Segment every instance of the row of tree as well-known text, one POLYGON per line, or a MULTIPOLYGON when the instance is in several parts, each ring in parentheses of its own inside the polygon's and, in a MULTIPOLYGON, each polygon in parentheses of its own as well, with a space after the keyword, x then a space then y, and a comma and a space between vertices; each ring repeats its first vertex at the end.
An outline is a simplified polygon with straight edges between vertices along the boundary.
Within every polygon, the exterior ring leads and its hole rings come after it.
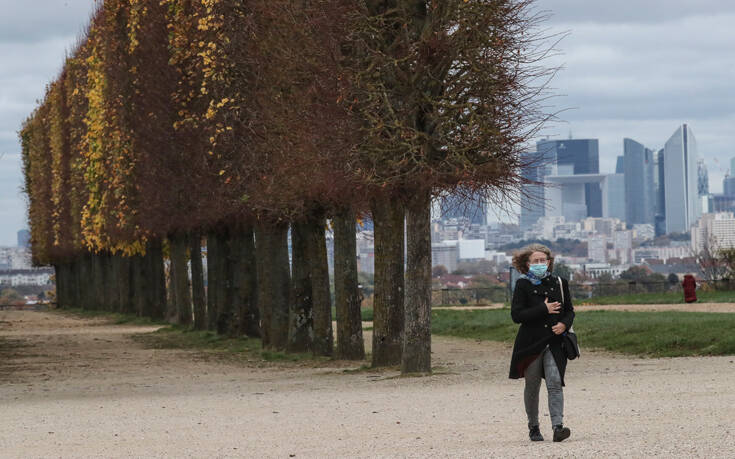
POLYGON ((325 234, 328 219, 334 233, 334 272, 338 356, 353 359, 364 358, 355 249, 356 217, 368 214, 375 224, 375 273, 373 365, 401 365, 403 372, 429 372, 431 283, 430 204, 433 195, 450 190, 499 202, 515 194, 521 179, 521 150, 545 119, 539 106, 546 70, 536 64, 545 51, 534 29, 539 19, 526 0, 367 1, 329 0, 106 0, 100 3, 86 32, 20 132, 34 263, 56 266, 58 304, 135 313, 234 335, 260 336, 265 347, 330 356, 334 348, 325 234), (168 259, 172 282, 167 296, 164 269, 168 259), (206 270, 202 261, 202 240, 206 240, 206 270))

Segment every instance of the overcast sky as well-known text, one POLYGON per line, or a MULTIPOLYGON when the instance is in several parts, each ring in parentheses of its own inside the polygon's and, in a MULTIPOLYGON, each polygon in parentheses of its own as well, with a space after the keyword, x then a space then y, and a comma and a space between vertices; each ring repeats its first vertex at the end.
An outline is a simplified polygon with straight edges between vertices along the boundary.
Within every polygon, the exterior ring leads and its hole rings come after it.
MULTIPOLYGON (((556 108, 567 108, 560 117, 566 122, 549 127, 545 133, 556 138, 596 138, 600 139, 600 168, 603 173, 614 171, 615 158, 622 153, 622 138, 630 137, 653 149, 659 149, 682 122, 690 125, 698 142, 699 152, 709 170, 711 192, 722 192, 722 178, 735 151, 735 0, 622 0, 611 2, 580 0, 537 0, 537 7, 554 13, 548 23, 549 33, 569 31, 569 35, 558 46, 561 53, 548 64, 564 66, 552 84, 559 97, 555 99, 556 108)), ((95 0, 0 0, 0 123, 0 173, 0 245, 16 245, 16 232, 27 225, 24 199, 19 192, 22 179, 17 132, 21 123, 43 95, 44 87, 59 72, 66 50, 71 48, 88 20, 95 0)))

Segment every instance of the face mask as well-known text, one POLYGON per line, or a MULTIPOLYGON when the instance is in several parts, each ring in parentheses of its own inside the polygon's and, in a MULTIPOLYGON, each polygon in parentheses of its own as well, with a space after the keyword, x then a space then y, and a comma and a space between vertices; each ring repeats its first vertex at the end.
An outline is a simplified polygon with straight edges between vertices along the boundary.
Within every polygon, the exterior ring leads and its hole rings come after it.
POLYGON ((540 263, 542 264, 531 264, 529 267, 529 271, 534 275, 537 277, 540 277, 544 275, 547 271, 548 266, 544 263, 540 263))

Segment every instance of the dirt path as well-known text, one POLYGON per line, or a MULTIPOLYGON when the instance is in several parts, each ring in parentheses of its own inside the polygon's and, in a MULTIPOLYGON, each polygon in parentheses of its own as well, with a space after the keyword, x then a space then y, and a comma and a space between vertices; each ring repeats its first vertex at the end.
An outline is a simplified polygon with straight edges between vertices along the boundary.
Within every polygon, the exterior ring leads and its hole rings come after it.
MULTIPOLYGON (((437 374, 423 378, 397 378, 397 370, 343 372, 360 366, 360 361, 316 368, 290 365, 263 365, 205 360, 193 352, 146 349, 129 338, 130 334, 151 331, 150 327, 110 326, 101 321, 75 319, 47 313, 0 312, 0 404, 3 416, 0 425, 0 457, 562 457, 733 457, 735 450, 735 364, 732 357, 661 359, 634 359, 585 350, 581 360, 570 363, 565 391, 567 424, 573 429, 572 438, 563 443, 532 444, 527 440, 522 398, 522 382, 507 379, 508 345, 438 337, 432 343, 437 374)), ((550 439, 548 416, 542 395, 542 433, 550 439)))
MULTIPOLYGON (((683 304, 643 304, 621 305, 575 305, 574 308, 579 311, 604 310, 635 311, 680 311, 703 312, 725 312, 730 313, 735 312, 735 303, 699 303, 683 304)), ((483 306, 464 306, 442 307, 433 307, 434 310, 476 310, 501 309, 505 306, 501 303, 483 306)))

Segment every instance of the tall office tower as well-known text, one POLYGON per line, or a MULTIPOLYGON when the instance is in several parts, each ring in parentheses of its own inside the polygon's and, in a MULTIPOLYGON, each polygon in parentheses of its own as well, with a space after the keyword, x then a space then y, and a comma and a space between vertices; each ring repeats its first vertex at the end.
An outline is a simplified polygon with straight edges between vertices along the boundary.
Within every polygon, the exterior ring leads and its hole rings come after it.
POLYGON ((617 156, 616 167, 615 173, 618 174, 624 174, 624 155, 619 155, 621 156, 617 156))
POLYGON ((698 195, 698 175, 697 162, 698 158, 696 140, 691 130, 687 124, 683 124, 674 133, 665 144, 664 149, 665 207, 666 233, 685 232, 689 231, 690 227, 696 223, 701 213, 700 208, 701 202, 698 195))
POLYGON ((624 174, 620 173, 614 174, 607 174, 602 182, 603 210, 603 218, 616 218, 624 222, 626 217, 625 198, 625 187, 624 174))
POLYGON ((697 163, 698 177, 698 184, 697 188, 699 196, 703 196, 709 194, 708 171, 703 159, 699 159, 697 163))
POLYGON ((731 176, 735 176, 735 157, 733 157, 732 159, 731 157, 730 168, 730 174, 731 176))
POLYGON ((654 164, 652 151, 641 144, 629 138, 624 138, 624 164, 626 223, 631 227, 635 224, 653 224, 655 215, 654 164))
POLYGON ((487 202, 483 199, 467 200, 458 195, 449 195, 439 199, 442 219, 445 220, 452 218, 467 218, 472 224, 487 225, 487 202))
MULTIPOLYGON (((599 143, 597 139, 569 139, 565 140, 544 140, 537 142, 537 150, 539 154, 555 158, 556 175, 599 174, 599 143)), ((602 217, 602 192, 599 183, 589 183, 584 185, 585 191, 585 202, 587 209, 587 217, 602 217)))
POLYGON ((665 181, 664 166, 665 162, 664 157, 664 150, 660 149, 655 155, 656 160, 655 165, 654 174, 657 179, 655 180, 656 184, 655 190, 656 200, 654 223, 655 235, 660 236, 666 233, 665 224, 665 181))
POLYGON ((726 196, 735 196, 735 176, 725 176, 723 180, 723 194, 726 196))
MULTIPOLYGON (((527 230, 537 222, 539 218, 545 216, 544 186, 540 184, 523 184, 522 189, 520 220, 521 230, 527 230)), ((524 166, 521 171, 522 178, 532 182, 543 183, 544 179, 549 173, 555 158, 542 155, 537 152, 528 152, 521 155, 524 166)))
POLYGON ((29 248, 30 246, 30 231, 25 229, 24 229, 17 231, 17 246, 20 247, 25 248, 29 248))

